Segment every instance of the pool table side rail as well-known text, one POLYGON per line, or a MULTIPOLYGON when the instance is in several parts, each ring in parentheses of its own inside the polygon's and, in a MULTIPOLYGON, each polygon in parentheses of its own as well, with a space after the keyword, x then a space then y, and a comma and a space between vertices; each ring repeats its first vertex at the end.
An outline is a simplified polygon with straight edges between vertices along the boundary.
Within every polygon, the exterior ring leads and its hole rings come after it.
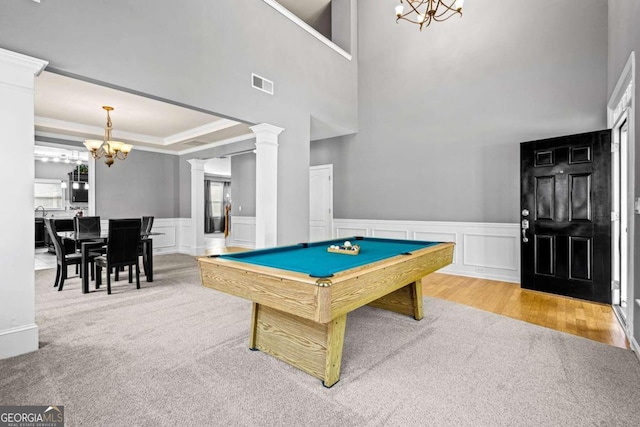
POLYGON ((318 286, 317 280, 305 274, 224 259, 204 257, 198 258, 203 286, 237 296, 320 323, 325 323, 420 279, 430 273, 451 263, 453 254, 454 243, 443 243, 420 249, 406 255, 400 255, 335 274, 322 286, 318 286))
POLYGON ((202 285, 232 295, 236 296, 308 319, 316 321, 317 312, 318 286, 309 286, 315 283, 307 276, 304 281, 299 278, 293 278, 285 276, 281 277, 271 274, 261 273, 262 267, 240 268, 249 264, 238 262, 228 262, 214 258, 203 257, 198 259, 201 273, 202 285))
MULTIPOLYGON (((421 279, 432 272, 451 264, 453 257, 454 243, 443 243, 438 245, 429 247, 415 251, 410 255, 402 255, 377 263, 377 267, 368 271, 363 271, 359 274, 350 270, 343 276, 339 277, 340 286, 334 285, 327 289, 330 293, 330 302, 327 306, 331 308, 331 314, 320 313, 320 321, 328 321, 375 301, 382 297, 421 279)), ((321 288, 321 298, 324 292, 321 288)))

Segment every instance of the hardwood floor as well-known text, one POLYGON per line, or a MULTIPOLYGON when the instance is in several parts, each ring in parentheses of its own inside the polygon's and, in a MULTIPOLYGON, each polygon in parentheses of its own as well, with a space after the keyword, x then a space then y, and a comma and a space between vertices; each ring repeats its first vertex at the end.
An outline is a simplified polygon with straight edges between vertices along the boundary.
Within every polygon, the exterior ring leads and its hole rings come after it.
POLYGON ((423 295, 447 300, 571 334, 623 348, 629 348, 629 344, 611 306, 533 291, 521 289, 518 284, 434 273, 423 278, 423 295))

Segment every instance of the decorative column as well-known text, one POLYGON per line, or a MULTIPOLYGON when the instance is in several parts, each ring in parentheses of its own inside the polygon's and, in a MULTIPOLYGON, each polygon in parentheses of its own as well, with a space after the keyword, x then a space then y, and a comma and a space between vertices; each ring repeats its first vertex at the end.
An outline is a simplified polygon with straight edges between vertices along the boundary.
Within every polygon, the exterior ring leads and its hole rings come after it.
POLYGON ((6 358, 38 350, 38 328, 35 321, 34 249, 35 245, 34 222, 34 77, 40 74, 48 62, 6 50, 0 48, 0 144, 10 155, 10 160, 3 163, 0 169, 0 182, 4 182, 3 194, 6 204, 0 211, 0 233, 2 240, 0 247, 0 270, 3 275, 0 290, 0 358, 6 358))
POLYGON ((205 196, 204 191, 204 166, 208 160, 195 159, 187 160, 191 167, 191 251, 192 255, 197 256, 204 254, 204 200, 205 196))
POLYGON ((256 240, 256 248, 272 247, 277 245, 277 190, 278 184, 277 180, 278 158, 278 135, 285 129, 264 123, 250 127, 256 136, 256 240))

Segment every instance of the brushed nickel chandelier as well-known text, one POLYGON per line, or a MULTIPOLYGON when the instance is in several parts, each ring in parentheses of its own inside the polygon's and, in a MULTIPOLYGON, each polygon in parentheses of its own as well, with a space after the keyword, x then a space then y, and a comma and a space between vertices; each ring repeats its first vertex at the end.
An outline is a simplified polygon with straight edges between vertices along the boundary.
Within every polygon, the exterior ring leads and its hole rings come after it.
POLYGON ((400 20, 405 20, 418 25, 421 32, 423 27, 429 26, 433 21, 440 22, 447 20, 453 16, 457 15, 462 16, 462 9, 464 0, 400 0, 400 4, 395 9, 397 18, 396 23, 400 20), (405 13, 405 3, 409 6, 405 13))

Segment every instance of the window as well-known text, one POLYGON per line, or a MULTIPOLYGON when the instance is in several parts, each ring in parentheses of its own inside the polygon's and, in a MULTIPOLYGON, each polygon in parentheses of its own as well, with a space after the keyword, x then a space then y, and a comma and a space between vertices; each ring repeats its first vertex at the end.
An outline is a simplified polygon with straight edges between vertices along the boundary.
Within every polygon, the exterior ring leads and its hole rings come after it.
POLYGON ((212 182, 210 188, 210 200, 212 216, 215 218, 220 218, 223 214, 223 183, 212 182))
POLYGON ((43 207, 47 210, 63 210, 65 206, 65 192, 61 185, 61 180, 45 179, 35 179, 34 194, 34 209, 39 206, 43 207))

